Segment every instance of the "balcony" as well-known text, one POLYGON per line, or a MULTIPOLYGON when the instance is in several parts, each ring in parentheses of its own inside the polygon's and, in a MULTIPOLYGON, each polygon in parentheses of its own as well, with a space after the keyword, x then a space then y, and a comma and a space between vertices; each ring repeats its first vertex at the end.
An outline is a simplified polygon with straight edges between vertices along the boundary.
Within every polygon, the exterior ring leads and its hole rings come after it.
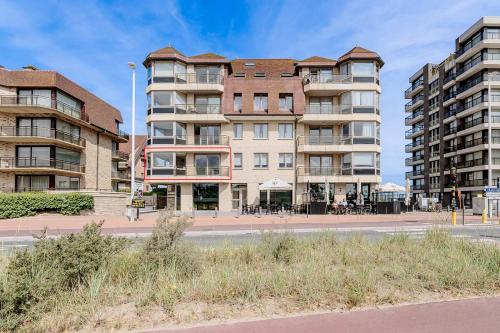
POLYGON ((487 68, 496 69, 500 68, 500 54, 492 53, 484 53, 479 57, 474 59, 474 60, 462 67, 457 70, 457 80, 463 80, 475 74, 480 72, 482 70, 487 68))
POLYGON ((130 181, 131 179, 131 175, 130 171, 122 171, 112 170, 111 176, 112 180, 117 181, 130 181))
POLYGON ((486 158, 478 158, 480 159, 469 160, 460 162, 456 164, 456 168, 459 169, 468 168, 485 165, 487 166, 488 164, 488 159, 486 158))
POLYGON ((44 172, 52 172, 57 171, 62 174, 75 175, 79 175, 85 173, 85 166, 77 163, 69 162, 63 160, 42 158, 0 157, 0 171, 29 172, 39 171, 44 172))
POLYGON ((445 127, 444 136, 446 136, 454 134, 458 132, 458 126, 450 126, 446 128, 445 127))
POLYGON ((418 156, 410 157, 405 159, 405 166, 412 166, 416 164, 420 164, 424 162, 424 156, 422 155, 416 155, 418 156))
POLYGON ((343 92, 351 90, 355 87, 362 90, 380 90, 378 78, 371 76, 361 76, 343 75, 321 74, 307 74, 302 81, 305 93, 311 95, 320 96, 324 95, 325 96, 337 95, 343 92))
POLYGON ((198 73, 179 73, 174 76, 154 76, 149 84, 148 89, 154 85, 154 89, 163 90, 174 90, 181 91, 186 93, 193 92, 216 93, 222 93, 224 90, 224 76, 220 74, 198 73))
POLYGON ((129 154, 118 150, 112 150, 112 158, 116 160, 128 161, 129 158, 129 154))
POLYGON ((73 148, 84 148, 86 145, 86 140, 80 137, 72 135, 69 133, 51 128, 33 127, 0 126, 0 141, 18 143, 56 143, 61 146, 73 148))
POLYGON ((350 104, 338 105, 306 105, 304 114, 298 121, 311 124, 322 124, 326 122, 343 123, 353 121, 380 121, 380 110, 374 106, 355 106, 350 104))
POLYGON ((405 125, 411 125, 416 122, 422 119, 423 119, 423 113, 424 115, 423 109, 420 109, 413 113, 409 116, 405 118, 405 125))
POLYGON ((424 130, 424 125, 418 125, 420 126, 416 126, 411 129, 407 130, 405 133, 405 137, 406 139, 410 139, 416 136, 423 134, 424 130))
POLYGON ((424 185, 420 184, 421 185, 414 185, 410 186, 410 188, 411 192, 418 191, 423 191, 424 189, 424 185))
POLYGON ((415 170, 407 172, 406 173, 406 179, 411 178, 413 178, 423 176, 425 175, 425 170, 415 170))
POLYGON ((418 140, 415 140, 415 141, 406 145, 405 146, 405 152, 408 153, 412 152, 414 150, 418 147, 423 146, 420 148, 423 148, 424 142, 423 138, 418 140))
MULTIPOLYGON (((380 139, 373 137, 366 137, 322 136, 299 136, 297 139, 297 151, 308 153, 337 152, 365 151, 368 148, 360 145, 380 145, 380 139)), ((380 151, 380 147, 370 147, 369 150, 380 151)))
POLYGON ((149 119, 167 120, 174 120, 184 122, 203 122, 214 123, 229 122, 222 113, 222 108, 220 104, 176 104, 171 106, 162 106, 154 105, 148 107, 147 112, 149 119))
POLYGON ((433 120, 429 122, 429 128, 433 127, 434 126, 439 125, 439 119, 433 119, 433 120))
POLYGON ((45 113, 49 112, 59 115, 63 115, 72 119, 89 123, 89 118, 86 113, 56 99, 49 98, 44 96, 30 95, 31 96, 15 95, 0 95, 0 111, 4 111, 10 113, 31 113, 29 112, 45 113))
POLYGON ((190 152, 201 152, 209 150, 214 152, 216 151, 227 152, 230 144, 230 139, 228 135, 212 136, 205 135, 203 136, 198 135, 190 136, 176 135, 178 136, 148 138, 147 144, 153 146, 158 145, 171 146, 179 149, 168 149, 182 151, 188 147, 190 152))
POLYGON ((485 144, 488 144, 488 138, 486 137, 482 137, 484 138, 480 138, 472 140, 465 141, 456 145, 456 150, 461 150, 477 146, 485 144))
POLYGON ((419 95, 415 97, 412 100, 405 104, 405 110, 406 112, 410 110, 414 107, 418 105, 419 105, 423 104, 419 102, 423 102, 424 97, 423 95, 419 95))
POLYGON ((484 46, 494 47, 498 47, 500 44, 500 34, 496 32, 484 32, 484 31, 479 34, 475 36, 463 46, 455 52, 457 61, 460 61, 466 57, 461 57, 470 50, 474 49, 476 46, 482 42, 489 45, 484 46))
POLYGON ((161 183, 165 181, 184 182, 197 182, 205 180, 206 181, 216 181, 227 182, 231 180, 230 174, 230 170, 228 166, 208 167, 184 166, 185 167, 167 168, 154 168, 146 170, 147 180, 154 183, 156 181, 161 183))
POLYGON ((419 80, 414 82, 405 92, 405 98, 407 99, 411 98, 413 94, 421 90, 419 89, 422 88, 423 88, 423 79, 419 79, 419 80))
POLYGON ((118 130, 118 131, 117 135, 121 138, 126 142, 128 141, 130 136, 129 135, 129 134, 121 130, 118 130))

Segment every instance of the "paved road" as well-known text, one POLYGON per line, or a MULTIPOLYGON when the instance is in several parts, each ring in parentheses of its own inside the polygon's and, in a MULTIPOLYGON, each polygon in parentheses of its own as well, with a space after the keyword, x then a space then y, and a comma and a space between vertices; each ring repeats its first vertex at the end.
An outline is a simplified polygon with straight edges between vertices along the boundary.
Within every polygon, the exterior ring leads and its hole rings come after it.
POLYGON ((341 313, 332 313, 277 319, 184 329, 156 331, 166 333, 280 333, 369 333, 441 333, 445 332, 462 333, 480 332, 485 333, 498 333, 500 329, 499 317, 500 309, 500 297, 491 297, 465 300, 402 306, 379 309, 341 313))
MULTIPOLYGON (((360 234, 370 240, 376 240, 388 235, 406 234, 411 238, 423 238, 428 229, 434 226, 430 223, 421 223, 413 225, 403 225, 355 226, 313 226, 309 225, 305 226, 295 224, 288 226, 272 226, 268 229, 260 227, 253 229, 227 228, 207 228, 190 229, 185 235, 187 240, 201 246, 212 247, 221 245, 229 240, 235 244, 251 243, 260 242, 263 231, 272 230, 276 232, 291 232, 300 238, 312 237, 323 231, 332 231, 340 238, 346 238, 355 234, 360 234)), ((500 225, 482 225, 451 226, 442 227, 450 231, 453 237, 469 239, 487 243, 495 243, 500 245, 500 225)), ((35 238, 29 235, 15 236, 5 235, 0 234, 0 253, 10 251, 15 248, 31 247, 35 238)), ((137 230, 118 229, 114 231, 107 230, 108 233, 126 237, 132 240, 136 245, 140 243, 151 234, 151 229, 137 230)), ((56 233, 51 236, 57 237, 56 233)))

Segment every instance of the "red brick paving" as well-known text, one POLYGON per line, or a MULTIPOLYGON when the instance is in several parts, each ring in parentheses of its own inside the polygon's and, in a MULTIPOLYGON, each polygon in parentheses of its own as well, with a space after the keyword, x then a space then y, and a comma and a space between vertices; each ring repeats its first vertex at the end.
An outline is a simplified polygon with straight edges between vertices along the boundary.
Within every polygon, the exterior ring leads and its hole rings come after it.
POLYGON ((483 298, 402 306, 378 309, 340 313, 333 313, 276 319, 211 326, 183 329, 155 331, 157 333, 291 333, 334 333, 338 332, 347 333, 437 333, 449 332, 458 333, 471 333, 476 332, 487 333, 500 332, 500 297, 483 298))

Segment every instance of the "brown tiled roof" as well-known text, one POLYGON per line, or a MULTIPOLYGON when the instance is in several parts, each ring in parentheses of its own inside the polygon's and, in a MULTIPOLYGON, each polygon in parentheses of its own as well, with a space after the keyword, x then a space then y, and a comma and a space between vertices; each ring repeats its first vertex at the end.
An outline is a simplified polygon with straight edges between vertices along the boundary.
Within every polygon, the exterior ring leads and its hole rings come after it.
POLYGON ((85 112, 89 117, 89 122, 94 125, 116 134, 116 122, 123 123, 120 111, 95 95, 59 73, 51 70, 14 70, 0 69, 0 85, 9 87, 56 88, 68 94, 84 103, 85 112))
POLYGON ((182 56, 184 56, 183 54, 173 47, 172 46, 168 46, 163 48, 162 48, 155 51, 151 52, 151 54, 178 54, 182 56))
POLYGON ((201 54, 189 57, 189 58, 194 59, 226 59, 225 57, 214 53, 203 53, 205 54, 201 54))
POLYGON ((314 56, 310 57, 300 61, 301 62, 335 62, 335 59, 333 59, 317 56, 314 56))
POLYGON ((338 60, 339 63, 352 59, 373 59, 379 61, 382 65, 384 64, 380 56, 375 52, 369 50, 362 47, 356 46, 345 54, 341 56, 338 60))
MULTIPOLYGON (((142 147, 146 141, 147 139, 147 135, 136 135, 135 138, 135 144, 136 150, 142 147)), ((127 143, 121 143, 119 146, 119 150, 126 153, 130 154, 132 152, 131 148, 132 142, 131 137, 127 143)))
MULTIPOLYGON (((135 158, 137 162, 141 155, 145 145, 146 145, 147 137, 146 135, 136 135, 135 138, 135 148, 136 154, 135 158)), ((129 154, 129 160, 128 162, 130 166, 130 163, 131 155, 132 151, 131 146, 132 146, 132 142, 131 137, 128 142, 124 143, 120 143, 119 148, 119 150, 128 154, 129 154)))
POLYGON ((246 73, 247 78, 253 78, 255 73, 266 73, 266 78, 280 78, 282 73, 294 73, 296 60, 290 59, 237 59, 231 61, 231 68, 233 73, 246 73), (256 66, 245 66, 246 63, 254 63, 256 66))

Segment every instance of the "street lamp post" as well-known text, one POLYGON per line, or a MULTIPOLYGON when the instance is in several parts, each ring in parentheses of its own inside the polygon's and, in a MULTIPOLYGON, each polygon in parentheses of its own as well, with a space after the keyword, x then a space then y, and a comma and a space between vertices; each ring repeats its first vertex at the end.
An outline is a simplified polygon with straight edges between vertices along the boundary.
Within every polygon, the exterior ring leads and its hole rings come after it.
MULTIPOLYGON (((135 194, 135 92, 136 70, 136 64, 133 62, 128 62, 128 66, 132 71, 132 125, 131 142, 131 199, 133 199, 135 194)), ((131 219, 133 215, 133 208, 131 208, 130 214, 131 219)))
MULTIPOLYGON (((488 187, 492 187, 492 146, 493 142, 492 137, 492 112, 491 108, 492 104, 491 97, 491 84, 492 74, 488 74, 488 142, 488 187)), ((489 200, 485 200, 485 204, 488 204, 488 215, 490 219, 492 216, 492 210, 489 204, 489 200)))

